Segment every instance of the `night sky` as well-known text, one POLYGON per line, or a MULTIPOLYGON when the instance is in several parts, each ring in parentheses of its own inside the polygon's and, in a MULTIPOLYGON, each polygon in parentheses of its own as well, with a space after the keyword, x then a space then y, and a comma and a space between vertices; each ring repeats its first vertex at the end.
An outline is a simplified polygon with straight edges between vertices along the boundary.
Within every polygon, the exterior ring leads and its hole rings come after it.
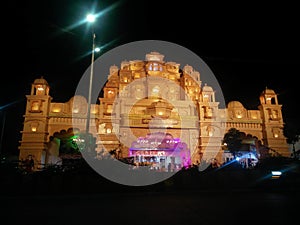
POLYGON ((96 41, 103 45, 110 43, 103 49, 103 53, 120 45, 134 41, 147 40, 160 40, 172 42, 187 48, 201 57, 210 68, 218 80, 227 103, 233 100, 239 100, 247 109, 257 109, 260 93, 267 87, 275 90, 278 94, 279 103, 283 105, 283 113, 285 122, 296 127, 300 127, 300 118, 297 113, 299 98, 299 83, 298 79, 300 62, 300 36, 298 31, 300 18, 296 6, 285 2, 263 4, 259 1, 240 1, 239 5, 228 2, 222 3, 218 1, 165 1, 125 0, 121 1, 109 0, 96 1, 84 0, 63 0, 19 1, 3 1, 2 8, 3 12, 8 12, 2 20, 2 57, 1 96, 0 103, 1 109, 2 153, 18 153, 17 148, 21 139, 23 116, 25 110, 26 94, 30 94, 31 85, 34 80, 42 76, 48 81, 51 87, 50 91, 53 101, 66 102, 74 95, 75 89, 82 75, 90 64, 90 55, 85 55, 91 48, 91 35, 86 24, 75 26, 79 21, 83 20, 88 12, 93 11, 97 13, 105 11, 95 25, 96 41))

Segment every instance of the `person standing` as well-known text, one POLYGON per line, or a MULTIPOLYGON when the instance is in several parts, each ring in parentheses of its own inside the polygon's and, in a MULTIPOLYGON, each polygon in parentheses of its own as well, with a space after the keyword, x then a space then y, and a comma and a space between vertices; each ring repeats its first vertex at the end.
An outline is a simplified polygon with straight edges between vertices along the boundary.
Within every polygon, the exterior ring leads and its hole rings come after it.
POLYGON ((32 155, 28 155, 28 156, 25 161, 25 170, 28 172, 32 172, 34 169, 34 160, 32 155))

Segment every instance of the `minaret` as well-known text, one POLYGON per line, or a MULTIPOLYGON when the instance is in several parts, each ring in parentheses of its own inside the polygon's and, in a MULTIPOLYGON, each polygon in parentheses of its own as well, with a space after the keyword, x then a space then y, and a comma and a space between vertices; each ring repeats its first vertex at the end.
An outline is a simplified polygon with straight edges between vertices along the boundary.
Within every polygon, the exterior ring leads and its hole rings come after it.
POLYGON ((49 94, 49 86, 46 80, 42 77, 38 79, 35 79, 32 85, 30 95, 26 95, 27 101, 26 109, 24 117, 23 130, 21 131, 22 135, 22 139, 20 142, 19 151, 20 149, 19 158, 21 160, 25 160, 31 154, 35 162, 35 169, 38 169, 39 166, 44 164, 45 162, 48 138, 48 129, 49 111, 50 105, 52 98, 49 94))
POLYGON ((215 96, 215 92, 212 87, 205 84, 202 88, 200 96, 199 105, 199 111, 200 133, 200 151, 203 155, 203 159, 208 160, 213 158, 217 158, 221 162, 220 148, 221 150, 221 141, 223 138, 223 133, 218 113, 218 108, 219 102, 216 101, 215 96))
POLYGON ((278 100, 277 95, 272 89, 267 88, 260 94, 260 104, 258 107, 260 111, 262 119, 263 124, 262 128, 263 138, 263 144, 269 147, 270 149, 275 151, 283 156, 289 157, 290 153, 288 149, 288 145, 286 141, 286 138, 283 133, 284 123, 282 115, 282 105, 278 104, 278 100))

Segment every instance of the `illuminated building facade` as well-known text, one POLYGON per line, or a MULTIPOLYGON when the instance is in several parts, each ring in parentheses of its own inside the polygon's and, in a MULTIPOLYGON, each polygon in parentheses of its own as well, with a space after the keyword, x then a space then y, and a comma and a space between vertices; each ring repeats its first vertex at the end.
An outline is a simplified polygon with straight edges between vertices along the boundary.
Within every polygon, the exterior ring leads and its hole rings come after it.
MULTIPOLYGON (((164 55, 157 52, 150 52, 143 60, 123 61, 119 67, 114 65, 110 67, 108 78, 103 90, 103 96, 99 96, 99 104, 91 104, 91 112, 90 129, 96 131, 93 135, 96 139, 97 147, 95 151, 99 152, 104 149, 108 151, 117 149, 119 157, 137 156, 145 146, 140 146, 149 136, 157 134, 168 134, 170 143, 178 140, 185 145, 184 151, 188 151, 192 163, 198 163, 203 157, 206 159, 217 158, 222 162, 222 141, 225 132, 232 127, 258 138, 263 144, 285 156, 291 155, 283 133, 284 124, 281 107, 283 106, 278 103, 277 94, 271 89, 264 89, 260 96, 260 104, 257 110, 248 110, 238 101, 229 102, 226 108, 219 108, 213 87, 201 83, 200 74, 191 65, 186 65, 181 68, 178 62, 164 62, 164 55)), ((24 118, 24 125, 19 148, 20 152, 19 158, 24 159, 29 155, 33 155, 37 163, 48 163, 50 137, 55 133, 72 128, 84 132, 87 118, 87 99, 82 96, 74 96, 67 102, 52 102, 52 98, 49 94, 50 86, 44 78, 38 78, 33 82, 30 94, 26 96, 27 102, 24 118)), ((158 138, 149 143, 147 150, 157 150, 164 143, 158 138)), ((157 155, 158 152, 153 151, 144 153, 157 155)), ((162 154, 168 154, 166 149, 162 154)))

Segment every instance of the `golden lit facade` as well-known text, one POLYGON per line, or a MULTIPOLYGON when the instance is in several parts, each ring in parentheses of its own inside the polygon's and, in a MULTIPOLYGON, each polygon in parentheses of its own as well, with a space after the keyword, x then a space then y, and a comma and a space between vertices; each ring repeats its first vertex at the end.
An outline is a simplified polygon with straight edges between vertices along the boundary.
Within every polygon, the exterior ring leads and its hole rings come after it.
MULTIPOLYGON (((96 151, 118 149, 120 157, 128 157, 130 145, 140 137, 145 137, 150 133, 162 132, 171 134, 175 138, 179 138, 187 145, 190 152, 192 164, 199 162, 203 157, 208 160, 215 157, 222 161, 222 140, 226 131, 233 127, 241 131, 256 137, 264 144, 285 156, 289 156, 288 145, 283 133, 284 122, 282 115, 281 106, 278 102, 277 95, 272 89, 265 89, 260 96, 260 104, 257 110, 248 110, 238 101, 229 102, 226 108, 219 108, 219 102, 216 101, 215 92, 212 87, 201 82, 200 73, 188 64, 182 67, 177 62, 164 62, 164 55, 156 52, 152 52, 146 55, 145 60, 123 61, 119 67, 114 65, 110 67, 108 78, 103 90, 103 96, 99 97, 99 104, 91 104, 90 129, 97 131, 93 134, 97 141, 96 151)), ((22 139, 20 143, 20 159, 24 159, 29 155, 33 155, 37 163, 47 163, 47 157, 50 137, 56 132, 73 128, 84 132, 87 118, 87 100, 82 96, 75 96, 65 103, 52 102, 52 98, 49 94, 50 87, 45 79, 41 78, 33 82, 30 95, 26 96, 27 102, 22 133, 22 139)))

